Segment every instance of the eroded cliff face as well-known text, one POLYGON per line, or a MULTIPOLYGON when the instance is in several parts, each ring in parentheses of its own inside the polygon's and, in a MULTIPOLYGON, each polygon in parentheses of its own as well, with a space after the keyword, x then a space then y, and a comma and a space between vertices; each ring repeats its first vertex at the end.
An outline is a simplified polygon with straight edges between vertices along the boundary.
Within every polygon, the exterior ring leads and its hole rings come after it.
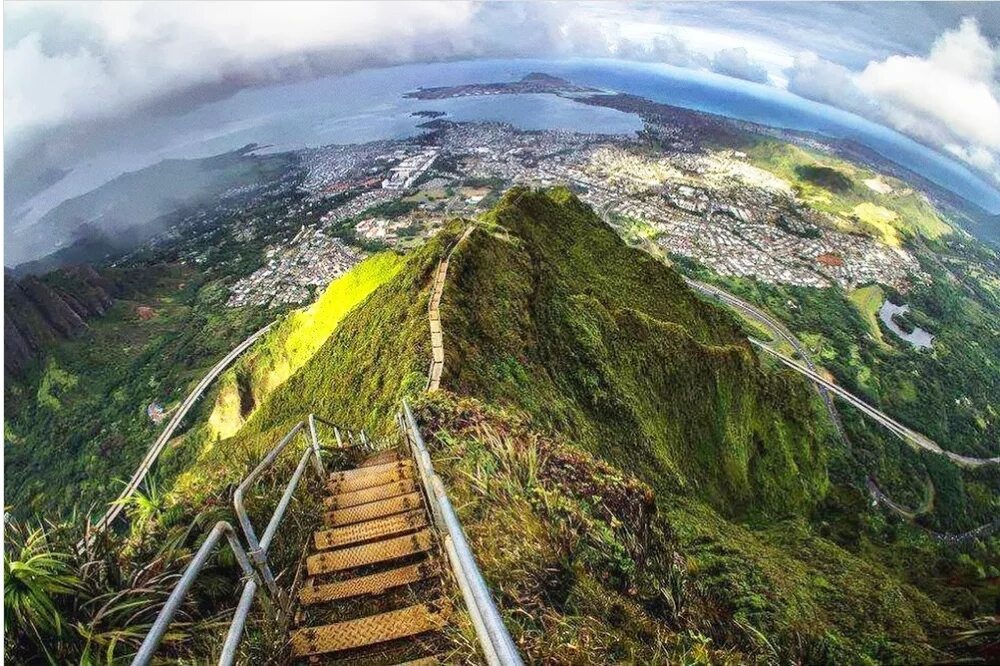
POLYGON ((4 371, 16 376, 22 375, 29 365, 50 345, 59 340, 71 338, 87 327, 87 321, 105 314, 111 308, 118 290, 114 282, 87 265, 78 265, 64 268, 40 277, 29 275, 18 280, 5 272, 4 287, 5 296, 4 317, 4 371))

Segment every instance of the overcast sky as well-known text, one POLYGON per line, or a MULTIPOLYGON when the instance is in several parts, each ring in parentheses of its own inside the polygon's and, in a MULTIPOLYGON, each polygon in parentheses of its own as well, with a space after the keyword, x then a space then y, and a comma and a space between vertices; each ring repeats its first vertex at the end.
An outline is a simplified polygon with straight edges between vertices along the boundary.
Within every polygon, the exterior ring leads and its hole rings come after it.
POLYGON ((657 4, 585 3, 532 4, 426 3, 99 3, 39 4, 6 2, 4 6, 4 141, 8 166, 85 139, 89 131, 153 113, 180 113, 247 87, 308 78, 379 65, 484 56, 594 56, 653 61, 710 70, 780 88, 866 116, 958 158, 1000 181, 1000 4, 844 3, 657 4))

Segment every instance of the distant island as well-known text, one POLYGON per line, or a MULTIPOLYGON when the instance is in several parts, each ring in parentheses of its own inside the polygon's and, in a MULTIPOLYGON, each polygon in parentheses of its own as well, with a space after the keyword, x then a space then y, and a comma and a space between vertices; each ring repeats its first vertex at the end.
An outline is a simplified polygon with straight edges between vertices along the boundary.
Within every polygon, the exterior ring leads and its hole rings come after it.
POLYGON ((517 81, 509 82, 464 84, 466 85, 423 88, 406 93, 403 97, 421 99, 439 99, 471 96, 504 94, 561 93, 597 93, 602 91, 597 89, 578 85, 558 77, 542 73, 529 73, 517 81))
POLYGON ((439 118, 448 114, 442 111, 428 110, 420 110, 411 113, 411 116, 418 117, 428 118, 432 119, 439 118))

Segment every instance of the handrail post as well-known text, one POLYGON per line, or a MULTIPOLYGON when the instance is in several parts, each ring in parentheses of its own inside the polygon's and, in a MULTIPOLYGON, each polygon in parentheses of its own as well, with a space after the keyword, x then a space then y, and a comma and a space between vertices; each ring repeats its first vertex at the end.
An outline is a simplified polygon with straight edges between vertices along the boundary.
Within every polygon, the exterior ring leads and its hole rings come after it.
POLYGON ((244 504, 244 496, 247 489, 274 461, 277 457, 303 428, 305 424, 299 421, 244 480, 237 488, 234 494, 234 509, 250 549, 250 556, 260 572, 264 583, 272 597, 276 600, 280 611, 284 616, 290 608, 290 601, 286 599, 287 595, 278 587, 266 558, 266 550, 263 549, 250 520, 244 504))
POLYGON ((314 457, 314 467, 321 480, 324 480, 325 475, 325 471, 321 456, 320 447, 316 429, 314 415, 310 413, 308 417, 308 421, 314 457))
POLYGON ((237 651, 242 638, 248 616, 258 588, 255 580, 248 580, 245 584, 231 624, 226 636, 217 666, 228 666, 235 661, 237 651))
POLYGON ((172 620, 187 593, 221 538, 225 536, 244 574, 255 584, 259 580, 257 572, 249 562, 247 553, 243 548, 232 525, 224 521, 219 521, 213 528, 184 571, 180 580, 168 598, 142 643, 133 660, 132 666, 145 666, 150 663, 172 620))
POLYGON ((473 620, 484 655, 491 666, 522 666, 523 662, 498 610, 470 548, 455 512, 441 482, 433 468, 432 462, 408 403, 404 398, 403 407, 407 430, 427 498, 441 526, 443 540, 451 567, 458 581, 467 608, 473 620))

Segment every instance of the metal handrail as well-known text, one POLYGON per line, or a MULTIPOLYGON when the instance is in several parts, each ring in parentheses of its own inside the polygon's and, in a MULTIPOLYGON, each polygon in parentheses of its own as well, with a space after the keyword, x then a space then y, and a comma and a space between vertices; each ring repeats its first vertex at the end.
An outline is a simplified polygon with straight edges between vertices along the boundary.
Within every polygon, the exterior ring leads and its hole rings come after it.
POLYGON ((205 390, 232 362, 261 337, 274 325, 273 321, 257 331, 244 340, 213 366, 181 403, 171 419, 149 449, 123 490, 101 518, 78 545, 78 550, 82 550, 101 532, 107 529, 120 515, 131 496, 137 491, 169 440, 188 412, 205 390))
POLYGON ((458 583, 488 663, 492 666, 521 666, 523 662, 495 604, 488 587, 479 569, 454 510, 441 482, 435 471, 417 424, 408 403, 404 400, 400 424, 410 444, 427 500, 442 538, 449 563, 458 583))
POLYGON ((297 423, 262 460, 240 485, 234 494, 234 507, 249 548, 244 549, 234 528, 228 522, 218 522, 182 576, 133 660, 133 666, 144 666, 150 662, 183 598, 203 567, 209 555, 221 537, 226 536, 241 568, 247 576, 220 654, 219 666, 229 666, 234 662, 250 611, 259 589, 263 587, 277 604, 280 617, 286 617, 289 607, 286 594, 278 587, 266 558, 268 550, 310 460, 321 480, 325 480, 325 468, 322 462, 315 422, 319 421, 334 428, 339 448, 342 444, 339 427, 327 420, 310 414, 306 421, 297 423), (259 542, 244 506, 244 494, 251 484, 272 465, 283 450, 289 445, 306 425, 309 429, 309 445, 303 453, 259 542))
POLYGON ((144 666, 150 663, 172 620, 185 596, 220 540, 225 536, 243 572, 248 579, 245 588, 252 586, 256 588, 259 582, 258 574, 251 564, 247 553, 244 549, 233 526, 229 522, 221 521, 216 524, 183 573, 180 580, 162 608, 153 625, 133 659, 132 666, 144 666))
POLYGON ((287 613, 289 606, 286 594, 278 587, 267 559, 267 552, 302 477, 310 459, 314 462, 314 468, 322 483, 325 475, 323 464, 320 457, 318 441, 315 437, 314 419, 309 417, 308 422, 312 437, 284 491, 266 527, 262 537, 258 538, 245 506, 244 499, 246 491, 264 472, 272 466, 277 458, 306 426, 307 421, 300 421, 273 447, 259 464, 243 481, 237 488, 233 498, 234 510, 247 542, 250 558, 260 572, 264 584, 278 604, 281 613, 287 613))

